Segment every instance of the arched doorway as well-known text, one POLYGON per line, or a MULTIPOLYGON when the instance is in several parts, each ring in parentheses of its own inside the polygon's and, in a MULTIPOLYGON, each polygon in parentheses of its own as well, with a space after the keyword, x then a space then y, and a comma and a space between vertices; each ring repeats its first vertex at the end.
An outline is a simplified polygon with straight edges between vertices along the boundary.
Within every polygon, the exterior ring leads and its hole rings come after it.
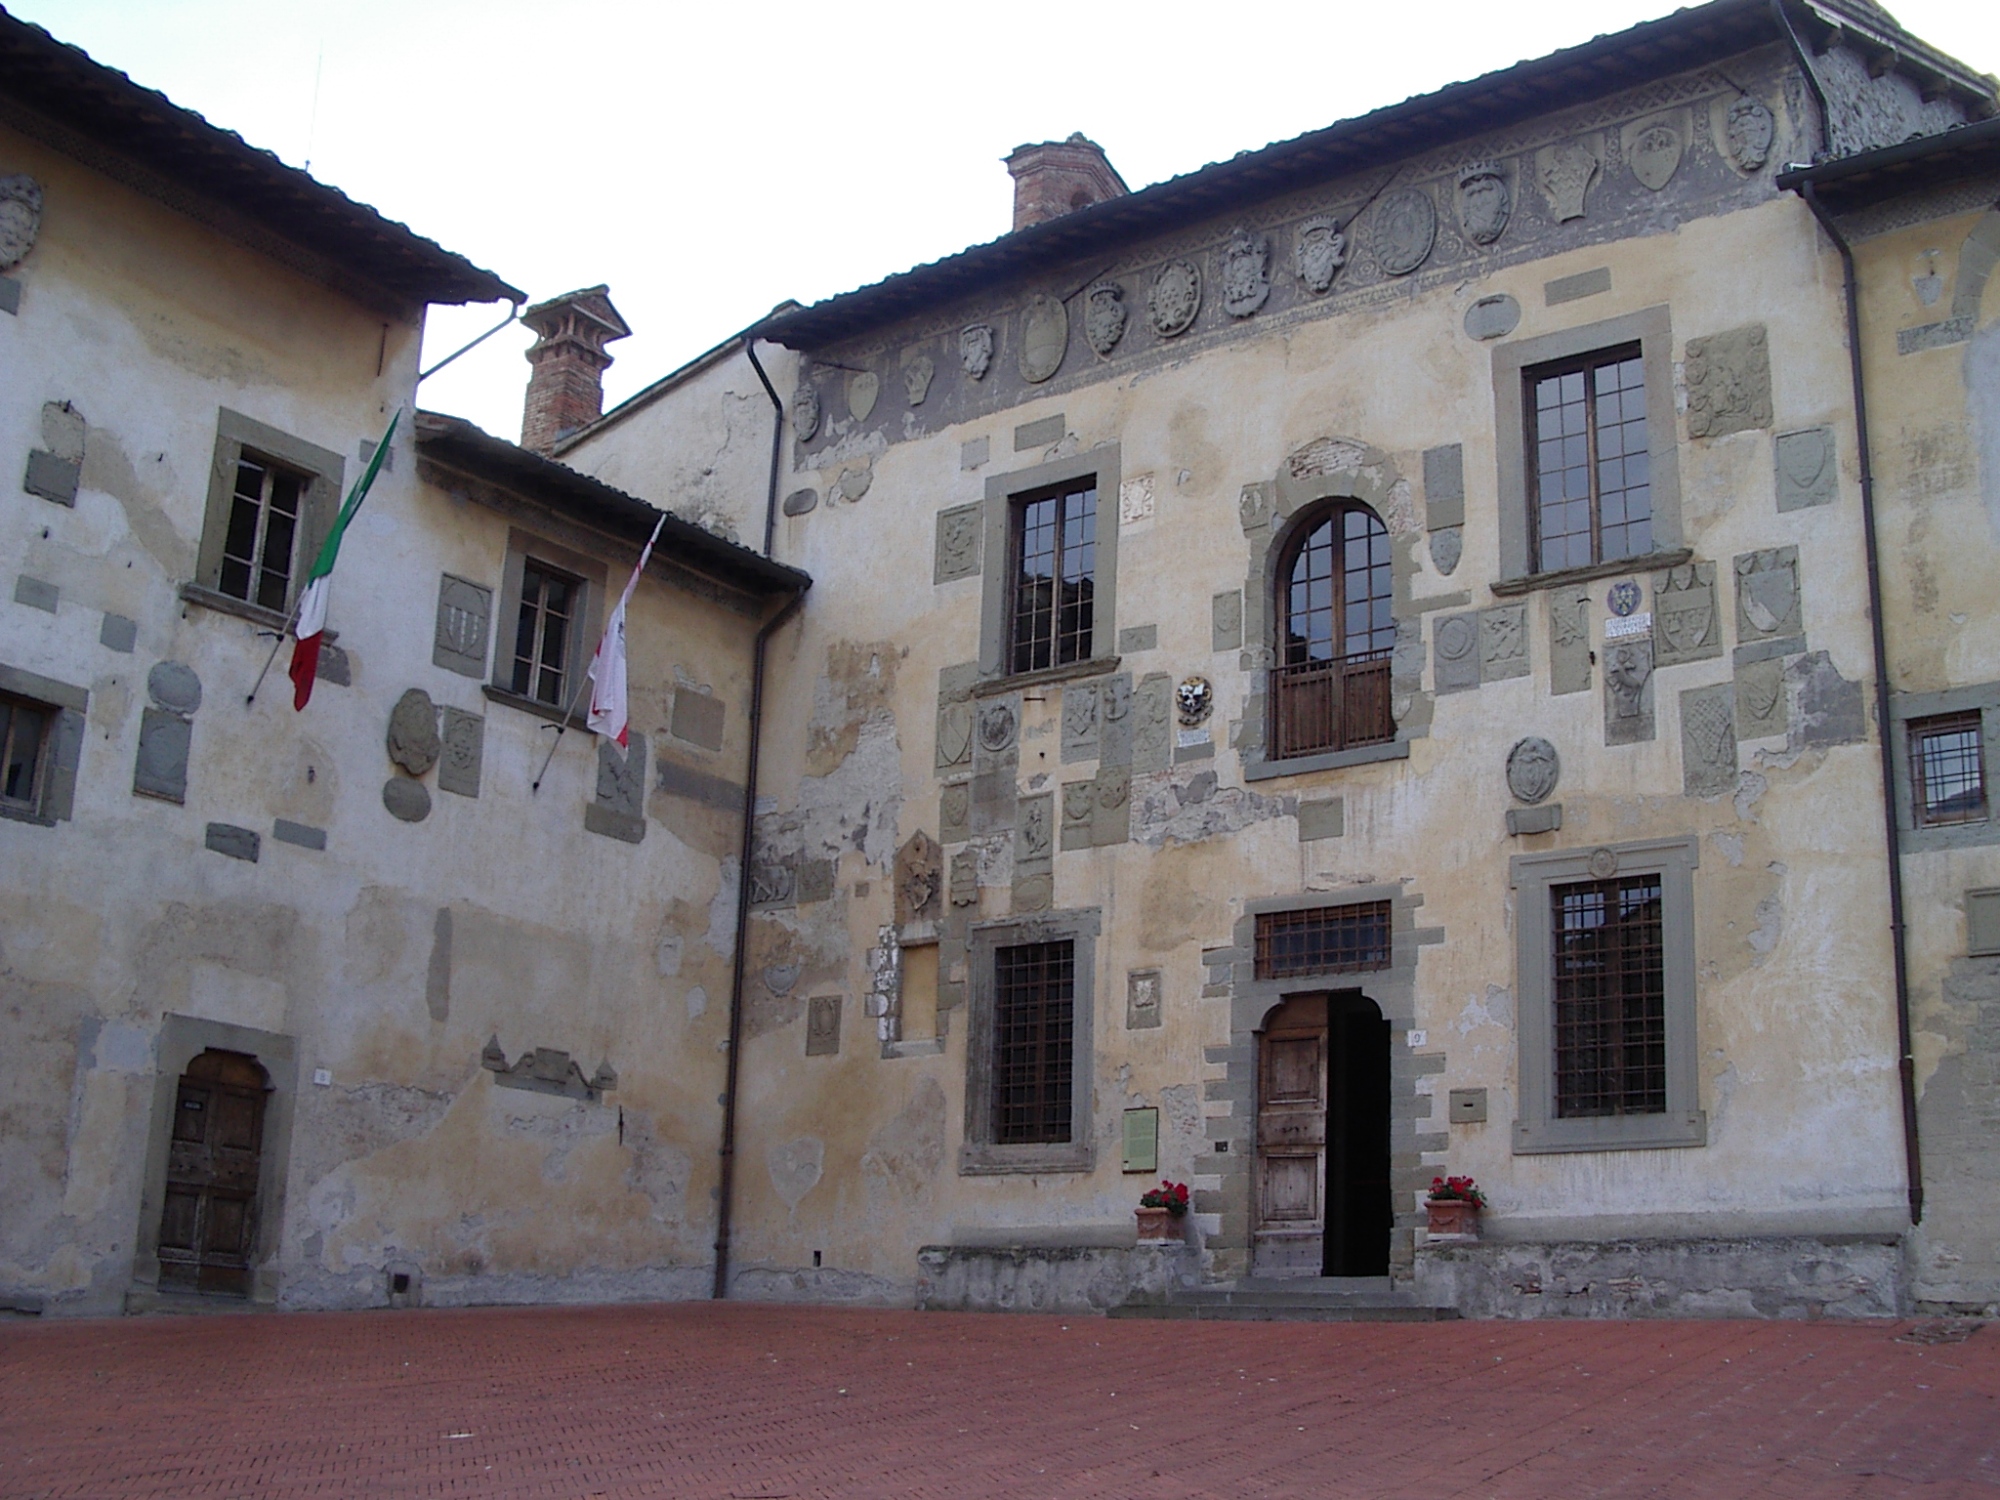
POLYGON ((177 1085, 158 1247, 160 1287, 231 1296, 248 1296, 257 1221, 257 1193, 266 1101, 271 1090, 267 1072, 252 1055, 210 1048, 192 1059, 177 1085))
POLYGON ((1254 1195, 1253 1274, 1262 1277, 1370 1277, 1387 1275, 1391 1226, 1389 1128, 1389 1027, 1376 1004, 1357 992, 1291 996, 1271 1013, 1258 1040, 1257 1165, 1254 1195))

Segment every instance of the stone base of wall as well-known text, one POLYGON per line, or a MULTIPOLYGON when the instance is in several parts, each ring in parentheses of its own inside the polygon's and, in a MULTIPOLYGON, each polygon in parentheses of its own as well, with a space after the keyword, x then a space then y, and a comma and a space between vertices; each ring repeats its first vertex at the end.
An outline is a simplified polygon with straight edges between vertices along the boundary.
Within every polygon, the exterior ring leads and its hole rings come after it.
POLYGON ((1414 1283, 1420 1301, 1455 1307, 1463 1316, 1497 1318, 1580 1317, 1610 1318, 1703 1317, 1794 1318, 1898 1316, 1906 1307, 1902 1245, 1898 1237, 1853 1235, 1546 1243, 1492 1242, 1468 1245, 1418 1245, 1414 1283))
POLYGON ((1167 1247, 1045 1246, 925 1246, 920 1251, 916 1307, 921 1310, 968 1311, 1102 1312, 1135 1296, 1162 1296, 1173 1287, 1196 1285, 1201 1275, 1199 1252, 1176 1243, 1167 1247))

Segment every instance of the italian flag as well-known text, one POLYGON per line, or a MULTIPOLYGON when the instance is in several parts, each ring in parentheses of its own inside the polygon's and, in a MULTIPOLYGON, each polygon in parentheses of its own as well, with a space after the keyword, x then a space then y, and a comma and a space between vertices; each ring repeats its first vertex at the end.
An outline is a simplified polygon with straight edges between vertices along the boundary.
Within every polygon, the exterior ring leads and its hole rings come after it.
POLYGON ((605 632, 587 674, 593 686, 586 724, 593 732, 613 738, 622 749, 629 746, 629 728, 625 620, 627 604, 648 561, 667 516, 663 510, 607 623, 605 632))
POLYGON ((328 610, 331 576, 345 530, 366 497, 384 461, 401 412, 400 408, 391 420, 367 466, 346 499, 307 576, 305 589, 300 599, 293 626, 295 642, 288 673, 294 683, 294 711, 304 710, 313 689, 328 610))

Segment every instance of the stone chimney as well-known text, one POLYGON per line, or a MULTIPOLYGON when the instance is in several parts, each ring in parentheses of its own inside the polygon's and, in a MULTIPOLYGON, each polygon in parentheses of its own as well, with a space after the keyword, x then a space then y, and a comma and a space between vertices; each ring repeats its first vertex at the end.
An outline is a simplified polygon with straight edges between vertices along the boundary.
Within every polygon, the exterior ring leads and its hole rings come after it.
POLYGON ((1075 132, 1064 141, 1022 145, 1004 160, 1015 182, 1013 230, 1018 230, 1130 192, 1127 186, 1109 162, 1102 147, 1075 132))
POLYGON ((601 285, 567 293, 527 308, 521 320, 540 337, 525 355, 533 368, 525 396, 521 446, 547 456, 562 437, 592 422, 603 412, 602 373, 613 362, 604 346, 632 332, 610 301, 607 286, 601 285))

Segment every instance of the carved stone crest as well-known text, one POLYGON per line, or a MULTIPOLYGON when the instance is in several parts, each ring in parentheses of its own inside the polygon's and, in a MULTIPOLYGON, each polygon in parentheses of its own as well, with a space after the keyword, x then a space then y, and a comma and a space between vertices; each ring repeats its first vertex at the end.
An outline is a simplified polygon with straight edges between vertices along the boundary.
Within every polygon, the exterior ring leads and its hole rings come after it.
POLYGON ((880 377, 873 371, 857 371, 849 374, 846 383, 846 398, 851 413, 856 420, 865 421, 874 409, 880 390, 880 377))
POLYGON ((1184 726, 1193 727, 1205 722, 1213 710, 1214 691, 1211 683, 1202 676, 1190 676, 1175 687, 1175 699, 1180 721, 1184 726))
POLYGON ((1695 563, 1672 569, 1657 579, 1654 592, 1655 630, 1657 637, 1656 664, 1666 666, 1712 657, 1721 653, 1720 629, 1715 596, 1713 563, 1695 563))
POLYGON ((1063 841, 1065 848, 1089 847, 1089 833, 1094 811, 1095 784, 1090 781, 1079 781, 1064 784, 1062 801, 1063 841))
POLYGON ((969 848, 954 855, 950 869, 950 902, 955 907, 975 906, 978 902, 978 854, 969 848))
POLYGON ((990 367, 994 351, 994 329, 988 324, 974 324, 961 329, 959 348, 962 370, 973 381, 983 380, 990 367))
POLYGON ((1270 243, 1268 237, 1251 233, 1240 226, 1233 231, 1229 242, 1223 252, 1223 306, 1232 317, 1248 318, 1264 305, 1270 290, 1270 243))
POLYGON ((1108 357, 1122 338, 1128 319, 1128 313, 1123 301, 1124 288, 1116 283, 1103 283, 1091 289, 1087 298, 1085 312, 1085 332, 1088 343, 1100 357, 1108 357))
POLYGON ((1021 805, 1021 817, 1017 832, 1017 863, 1046 863, 1052 852, 1051 799, 1046 796, 1027 799, 1021 805))
POLYGON ((1462 555, 1462 528, 1450 527, 1431 532, 1429 536, 1430 557, 1440 573, 1446 576, 1453 575, 1462 555))
POLYGON ((1773 415, 1767 330, 1763 324, 1754 324, 1687 341, 1685 375, 1688 393, 1687 424, 1692 437, 1711 438, 1772 425, 1773 415))
POLYGON ((1313 295, 1321 295, 1328 291, 1347 258, 1347 243, 1338 221, 1330 216, 1320 215, 1306 219, 1294 234, 1294 270, 1301 284, 1313 295))
POLYGON ((792 414, 797 435, 801 442, 810 442, 817 433, 821 420, 821 404, 817 389, 809 379, 802 379, 795 391, 792 406, 792 414))
POLYGON ((1560 761, 1555 747, 1547 739, 1530 736, 1517 741, 1510 751, 1506 763, 1506 781, 1511 794, 1523 803, 1534 805, 1544 801, 1555 791, 1560 775, 1560 761))
POLYGON ((1583 140, 1573 140, 1542 150, 1537 157, 1537 177, 1551 210, 1559 223, 1585 217, 1588 191, 1600 172, 1599 155, 1593 145, 1583 140))
POLYGON ((840 1048, 840 1028, 843 996, 838 995, 812 996, 808 1002, 808 1021, 805 1048, 807 1056, 838 1055, 840 1048))
POLYGON ((1475 162, 1459 174, 1457 186, 1457 206, 1460 225, 1467 238, 1477 245, 1491 245, 1501 237, 1511 216, 1512 198, 1504 169, 1495 162, 1475 162))
POLYGON ((943 878, 942 850, 920 829, 898 851, 896 869, 895 907, 897 924, 904 926, 938 917, 943 878))
POLYGON ((1683 154, 1683 144, 1680 132, 1670 120, 1656 120, 1639 129, 1630 141, 1627 150, 1628 163, 1635 178, 1647 189, 1656 193, 1664 189, 1677 170, 1683 154))
POLYGON ((1605 676, 1616 720, 1633 720, 1641 718, 1644 712, 1644 692, 1654 669, 1649 645, 1627 642, 1610 647, 1605 676))
POLYGON ((1430 255, 1435 240, 1437 221, 1435 205, 1427 193, 1416 189, 1404 189, 1383 199, 1376 211, 1372 246, 1383 271, 1390 275, 1405 275, 1417 269, 1430 255))
POLYGON ((9 271, 31 252, 37 240, 43 205, 43 190, 33 177, 23 174, 0 177, 0 272, 9 271))
POLYGON ((918 354, 903 369, 903 380, 909 405, 913 407, 922 405, 926 398, 935 373, 935 361, 927 354, 918 354))
POLYGON ((1746 175, 1759 171, 1769 159, 1775 135, 1775 123, 1772 113, 1760 100, 1748 95, 1740 95, 1727 106, 1724 133, 1726 155, 1735 168, 1746 175))
POLYGON ((1620 867, 1620 861, 1617 852, 1607 847, 1600 847, 1592 851, 1588 861, 1588 871, 1594 877, 1601 880, 1611 878, 1617 874, 1620 867))
POLYGON ((401 695, 392 711, 387 732, 387 750, 390 759, 414 776, 421 777, 436 763, 442 748, 435 705, 424 690, 413 688, 401 695))
POLYGON ((1777 638, 1797 634, 1800 629, 1799 592, 1796 547, 1785 547, 1740 555, 1733 561, 1737 577, 1738 633, 1745 640, 1777 638))
POLYGON ((1011 705, 1005 702, 995 702, 987 705, 980 711, 978 725, 980 746, 991 753, 1001 753, 1011 747, 1014 742, 1017 725, 1015 713, 1011 705))
POLYGON ((970 812, 970 789, 966 782, 949 783, 942 789, 940 802, 942 831, 947 841, 954 841, 954 834, 963 839, 970 812))
POLYGON ((1191 326, 1199 312, 1202 290, 1199 269, 1189 260, 1174 260, 1163 266, 1151 289, 1148 299, 1148 321, 1154 332, 1164 338, 1177 336, 1191 326))
POLYGON ((1040 383, 1052 377, 1060 367, 1066 350, 1069 327, 1067 310, 1061 300, 1042 294, 1030 298, 1022 316, 1022 338, 1018 363, 1022 378, 1030 383, 1040 383))

